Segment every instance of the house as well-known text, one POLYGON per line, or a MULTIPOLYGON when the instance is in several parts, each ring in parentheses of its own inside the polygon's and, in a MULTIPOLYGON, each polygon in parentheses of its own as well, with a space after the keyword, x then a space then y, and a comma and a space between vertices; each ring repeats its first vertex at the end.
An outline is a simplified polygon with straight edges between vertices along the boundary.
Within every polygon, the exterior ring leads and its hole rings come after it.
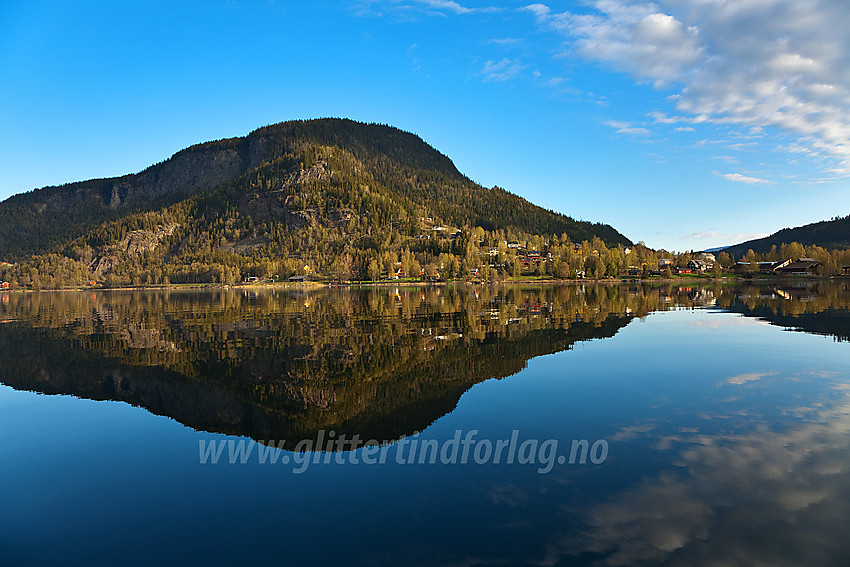
POLYGON ((716 258, 714 254, 705 252, 697 254, 697 259, 701 260, 712 266, 716 262, 716 258))
POLYGON ((0 261, 0 268, 4 268, 13 266, 13 264, 5 261, 0 261))
POLYGON ((786 261, 774 262, 758 262, 760 272, 769 274, 778 272, 777 271, 781 268, 788 266, 791 262, 791 260, 784 260, 786 261))
POLYGON ((3 281, 4 282, 0 282, 0 289, 9 289, 10 287, 10 286, 9 282, 3 281))
POLYGON ((255 283, 259 281, 259 278, 256 276, 249 276, 244 279, 245 284, 246 283, 255 283))
MULTIPOLYGON (((782 262, 773 262, 769 261, 759 262, 756 263, 759 272, 763 274, 771 274, 776 273, 777 269, 790 264, 790 259, 782 262)), ((742 260, 736 263, 736 265, 732 268, 739 273, 750 273, 754 271, 751 263, 742 260)))
POLYGON ((705 261, 700 259, 691 259, 687 265, 687 269, 691 270, 694 273, 701 273, 706 271, 710 268, 709 264, 705 261))
POLYGON ((98 282, 95 280, 89 280, 83 283, 86 286, 93 286, 97 285, 98 282))
POLYGON ((820 262, 810 258, 801 258, 796 261, 777 269, 776 272, 785 275, 790 275, 794 276, 803 275, 809 275, 816 274, 821 266, 820 262))
POLYGON ((519 248, 519 242, 515 241, 511 241, 507 243, 507 246, 508 248, 517 249, 519 248))
POLYGON ((669 266, 672 270, 672 268, 674 264, 674 260, 672 259, 660 259, 658 262, 659 269, 663 271, 665 269, 669 266))
POLYGON ((844 266, 842 269, 844 273, 845 276, 850 276, 850 266, 844 266))
POLYGON ((294 275, 289 278, 290 283, 291 282, 304 282, 309 281, 309 276, 305 275, 294 275))

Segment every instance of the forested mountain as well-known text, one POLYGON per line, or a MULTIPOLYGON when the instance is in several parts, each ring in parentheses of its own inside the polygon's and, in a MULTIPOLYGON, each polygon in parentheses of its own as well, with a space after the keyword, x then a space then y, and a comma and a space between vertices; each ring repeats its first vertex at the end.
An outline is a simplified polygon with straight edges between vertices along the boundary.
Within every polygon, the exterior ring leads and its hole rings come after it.
POLYGON ((830 250, 850 248, 850 215, 843 217, 837 217, 831 220, 814 223, 794 228, 785 228, 769 236, 759 239, 752 240, 725 248, 726 252, 734 258, 739 258, 743 256, 751 249, 757 253, 766 253, 774 246, 778 247, 796 242, 805 246, 811 246, 815 245, 830 250))
POLYGON ((0 258, 18 260, 32 254, 58 251, 72 239, 83 235, 104 221, 121 218, 134 213, 159 210, 186 198, 232 181, 250 169, 257 166, 265 153, 264 140, 250 136, 196 145, 179 152, 167 160, 146 169, 140 173, 114 178, 96 179, 40 189, 13 196, 0 204, 0 258))
MULTIPOLYGON (((13 197, 0 204, 0 261, 20 263, 4 278, 20 285, 44 286, 43 277, 49 277, 51 286, 76 285, 89 278, 121 284, 185 281, 234 281, 241 277, 289 276, 300 272, 342 279, 372 279, 392 272, 420 276, 413 268, 433 265, 435 271, 454 276, 491 265, 483 251, 512 240, 535 250, 594 240, 598 246, 627 246, 631 242, 609 225, 581 221, 541 208, 500 188, 485 189, 460 173, 449 159, 416 136, 385 125, 365 124, 341 118, 286 122, 261 128, 247 136, 195 145, 138 174, 45 188, 13 197)), ((500 264, 505 273, 517 271, 505 256, 500 264)))

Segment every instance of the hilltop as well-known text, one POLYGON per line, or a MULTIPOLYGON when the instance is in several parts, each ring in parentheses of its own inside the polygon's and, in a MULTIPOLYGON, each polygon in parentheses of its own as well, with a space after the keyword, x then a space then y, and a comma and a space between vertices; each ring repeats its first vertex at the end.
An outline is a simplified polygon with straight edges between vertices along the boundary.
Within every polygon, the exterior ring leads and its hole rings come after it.
POLYGON ((723 249, 733 257, 738 258, 742 257, 751 249, 756 253, 768 253, 773 246, 779 247, 796 243, 806 246, 819 246, 828 250, 840 250, 850 248, 850 215, 843 217, 837 217, 828 221, 822 221, 794 228, 785 228, 769 236, 740 243, 723 249))
MULTIPOLYGON (((264 277, 319 274, 340 279, 373 279, 393 273, 417 276, 426 266, 446 278, 490 268, 483 251, 517 241, 517 248, 540 250, 586 241, 613 248, 632 244, 610 225, 580 221, 533 204, 499 187, 485 188, 460 173, 451 160, 413 134, 386 125, 366 124, 340 118, 286 122, 261 128, 246 136, 194 145, 137 174, 50 187, 11 197, 0 204, 0 260, 20 263, 5 278, 21 285, 80 285, 83 280, 96 279, 114 285, 187 281, 233 282, 248 276, 264 277)), ((502 248, 495 266, 506 273, 538 268, 539 262, 515 268, 516 254, 502 248)))

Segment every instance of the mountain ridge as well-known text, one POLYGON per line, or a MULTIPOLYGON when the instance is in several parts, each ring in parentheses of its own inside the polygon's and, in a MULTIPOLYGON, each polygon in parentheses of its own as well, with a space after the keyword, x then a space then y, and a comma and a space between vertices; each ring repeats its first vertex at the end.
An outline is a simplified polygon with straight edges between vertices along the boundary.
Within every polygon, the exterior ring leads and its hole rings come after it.
POLYGON ((757 253, 766 253, 774 246, 788 245, 795 242, 805 246, 818 246, 830 250, 838 250, 850 248, 850 215, 843 217, 835 217, 830 220, 819 221, 792 228, 784 228, 768 236, 721 248, 720 250, 724 251, 736 258, 742 257, 751 249, 757 253))
MULTIPOLYGON (((434 264, 440 256, 443 271, 450 262, 453 276, 486 266, 478 246, 517 239, 536 247, 597 239, 601 246, 629 246, 632 242, 609 225, 578 220, 538 206, 499 187, 485 188, 463 175, 449 158, 426 143, 418 135, 385 125, 330 118, 290 121, 258 128, 247 135, 195 144, 135 174, 48 187, 11 197, 0 204, 0 259, 17 261, 38 258, 31 268, 74 273, 61 279, 98 278, 114 274, 114 284, 160 283, 166 274, 171 281, 231 281, 240 276, 309 273, 335 274, 339 279, 364 278, 372 260, 380 273, 388 273, 395 264, 434 264)), ((498 265, 507 272, 504 257, 498 265)), ((33 280, 26 273, 16 279, 33 280)))

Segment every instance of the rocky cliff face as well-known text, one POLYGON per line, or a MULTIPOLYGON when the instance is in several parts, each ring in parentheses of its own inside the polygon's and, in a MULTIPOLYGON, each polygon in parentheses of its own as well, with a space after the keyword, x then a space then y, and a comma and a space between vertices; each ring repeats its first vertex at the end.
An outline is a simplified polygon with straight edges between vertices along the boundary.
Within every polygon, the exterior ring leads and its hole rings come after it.
POLYGON ((109 186, 101 188, 100 195, 104 205, 111 209, 143 204, 164 197, 183 197, 213 188, 234 179, 243 173, 257 166, 265 154, 267 138, 249 139, 235 147, 190 149, 180 152, 158 166, 154 166, 138 174, 117 179, 109 186))
POLYGON ((55 241, 76 237, 93 225, 125 214, 159 208, 234 180, 247 171, 256 167, 266 155, 269 137, 256 135, 247 137, 203 144, 182 150, 170 158, 139 173, 116 178, 98 179, 55 187, 48 187, 12 197, 3 203, 0 212, 0 255, 16 258, 30 253, 48 250, 55 241), (52 241, 42 238, 45 231, 53 235, 52 241))
POLYGON ((109 273, 122 256, 138 257, 149 251, 152 251, 170 236, 180 226, 174 223, 165 226, 159 225, 153 230, 136 230, 131 232, 115 245, 105 247, 94 257, 88 263, 90 269, 99 277, 109 273))
POLYGON ((321 161, 311 167, 297 169, 282 178, 274 190, 246 194, 239 202, 239 211, 249 216, 257 222, 266 222, 272 220, 282 220, 290 227, 301 228, 309 226, 333 227, 345 223, 355 215, 355 211, 337 207, 327 207, 322 212, 314 208, 294 205, 295 197, 292 192, 298 192, 300 188, 309 183, 327 183, 335 176, 326 163, 321 161))

